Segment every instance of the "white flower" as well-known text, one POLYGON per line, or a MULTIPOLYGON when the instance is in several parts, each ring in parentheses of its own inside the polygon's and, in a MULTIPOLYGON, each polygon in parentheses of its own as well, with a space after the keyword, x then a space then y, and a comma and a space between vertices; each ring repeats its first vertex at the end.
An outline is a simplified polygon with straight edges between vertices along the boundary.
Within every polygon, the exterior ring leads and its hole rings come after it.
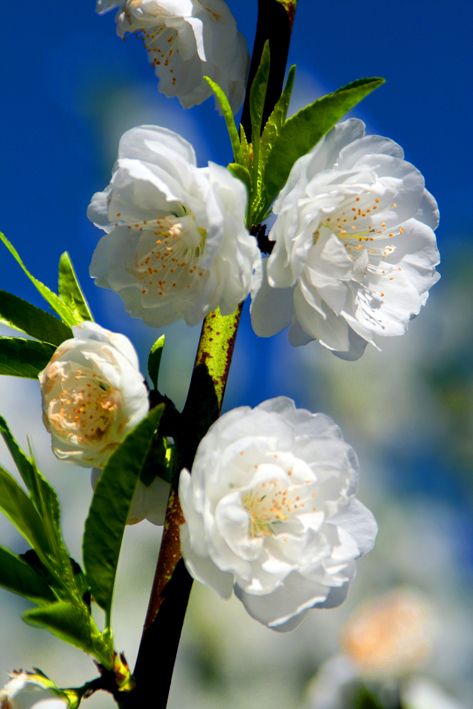
POLYGON ((403 687, 402 696, 403 707, 406 709, 467 709, 467 707, 446 694, 442 688, 433 682, 425 678, 414 678, 403 687))
MULTIPOLYGON (((144 484, 140 479, 137 484, 128 515, 127 524, 131 525, 136 524, 146 519, 155 525, 162 526, 164 522, 168 498, 171 485, 157 476, 149 485, 144 484)), ((91 473, 91 482, 94 489, 101 473, 100 469, 94 468, 91 473)))
POLYGON ((428 290, 439 278, 434 266, 440 262, 433 230, 439 223, 436 201, 425 189, 423 177, 415 167, 404 160, 402 149, 392 141, 378 136, 364 136, 364 123, 351 119, 338 125, 308 154, 296 161, 285 185, 274 206, 277 219, 268 237, 276 243, 253 289, 252 322, 257 335, 270 336, 290 324, 289 339, 293 345, 302 345, 314 339, 345 359, 358 359, 368 342, 376 346, 377 336, 403 335, 411 318, 418 314, 428 297, 428 290))
POLYGON ((432 649, 432 628, 431 610, 423 597, 413 590, 400 588, 369 601, 365 604, 350 618, 343 631, 342 646, 345 653, 364 675, 375 677, 389 677, 406 675, 423 664, 432 649))
POLYGON ((254 409, 243 407, 228 412, 213 424, 199 445, 192 469, 192 478, 185 469, 180 476, 179 493, 186 524, 181 527, 181 547, 186 566, 193 577, 212 587, 223 597, 229 597, 233 589, 250 615, 269 627, 279 630, 289 630, 297 624, 308 609, 315 607, 334 607, 343 601, 355 569, 354 560, 372 549, 377 530, 376 524, 370 512, 356 499, 357 463, 353 450, 342 438, 340 430, 327 416, 296 408, 290 399, 280 397, 262 403, 254 409))
POLYGON ((62 709, 67 708, 71 705, 65 695, 61 695, 59 690, 53 689, 54 684, 44 676, 37 674, 32 674, 24 672, 15 672, 10 675, 10 680, 0 691, 0 709, 62 709))
POLYGON ((111 183, 104 191, 94 194, 88 213, 90 219, 108 233, 99 243, 93 256, 90 271, 99 286, 111 288, 121 295, 129 313, 154 326, 165 325, 181 318, 192 326, 217 307, 225 314, 231 313, 249 292, 254 264, 260 255, 254 237, 250 236, 244 225, 247 198, 245 187, 224 168, 212 163, 206 168, 197 168, 193 147, 177 134, 169 130, 152 126, 141 126, 126 132, 120 141, 118 160, 114 168, 111 183))
MULTIPOLYGON (((364 684, 363 678, 359 673, 357 667, 344 656, 334 656, 321 665, 315 677, 309 685, 304 709, 346 709, 360 705, 360 692, 363 692, 364 684)), ((405 680, 399 687, 401 704, 406 709, 466 709, 466 707, 444 693, 442 688, 428 679, 422 677, 414 676, 405 680)), ((393 687, 391 682, 376 685, 370 684, 370 690, 380 702, 380 706, 385 706, 383 699, 390 696, 390 691, 393 687)))
POLYGON ((60 345, 46 367, 39 375, 42 397, 44 423, 51 434, 53 451, 58 458, 65 459, 85 467, 102 467, 125 436, 147 413, 149 408, 147 391, 139 367, 137 355, 130 341, 124 335, 113 333, 94 323, 87 322, 73 328, 74 338, 67 340, 60 345))
POLYGON ((117 17, 117 33, 122 37, 129 32, 141 32, 152 65, 158 78, 161 92, 170 97, 177 96, 183 106, 187 108, 200 103, 211 95, 211 89, 202 78, 207 75, 219 84, 227 95, 234 111, 238 110, 243 100, 248 66, 248 52, 245 40, 238 30, 232 15, 224 0, 97 0, 97 12, 102 13, 116 6, 120 7, 117 17))

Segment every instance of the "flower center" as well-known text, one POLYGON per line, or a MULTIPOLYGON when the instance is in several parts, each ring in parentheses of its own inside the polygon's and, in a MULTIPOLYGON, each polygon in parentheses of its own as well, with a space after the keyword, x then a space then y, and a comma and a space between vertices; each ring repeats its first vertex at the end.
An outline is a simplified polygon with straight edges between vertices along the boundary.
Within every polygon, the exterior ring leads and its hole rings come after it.
POLYGON ((207 273, 206 269, 199 268, 199 261, 205 249, 207 231, 197 226, 193 217, 189 215, 182 217, 169 216, 157 219, 152 223, 148 222, 145 229, 141 231, 135 270, 135 274, 142 284, 141 292, 143 296, 150 294, 153 298, 157 295, 162 296, 173 294, 178 290, 190 289, 195 285, 195 281, 204 277, 207 273))
POLYGON ((97 442, 101 440, 109 428, 115 416, 118 404, 116 391, 92 373, 87 373, 80 370, 74 373, 74 383, 72 387, 63 388, 59 395, 53 398, 49 404, 49 419, 57 434, 65 438, 72 438, 79 444, 97 442))
MULTIPOLYGON (((386 222, 380 221, 376 214, 377 210, 381 208, 381 198, 368 192, 351 197, 346 202, 323 220, 318 228, 313 232, 313 239, 314 245, 320 236, 322 229, 326 229, 335 234, 340 239, 351 256, 356 257, 366 248, 369 255, 386 257, 394 252, 395 246, 388 244, 380 247, 374 246, 374 242, 386 239, 391 239, 403 233, 405 229, 401 226, 392 231, 388 230, 386 222)), ((397 206, 396 202, 391 204, 391 210, 395 210, 397 206)))
MULTIPOLYGON (((300 485, 289 485, 286 479, 274 478, 265 481, 254 487, 243 495, 242 503, 249 516, 249 533, 252 538, 271 536, 277 533, 281 525, 289 521, 293 515, 303 513, 306 506, 306 495, 301 494, 300 485)), ((265 466, 258 466, 260 469, 265 466)))

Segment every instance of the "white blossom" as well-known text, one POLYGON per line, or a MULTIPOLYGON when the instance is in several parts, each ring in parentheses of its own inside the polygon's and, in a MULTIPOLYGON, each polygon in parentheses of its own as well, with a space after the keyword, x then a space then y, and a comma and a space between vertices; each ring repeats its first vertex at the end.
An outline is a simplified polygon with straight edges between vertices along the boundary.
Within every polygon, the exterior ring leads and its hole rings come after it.
POLYGON ((159 80, 159 89, 168 97, 177 96, 184 107, 188 108, 202 102, 213 93, 202 77, 209 76, 220 85, 227 95, 234 111, 238 110, 243 100, 249 57, 245 40, 237 28, 235 20, 224 0, 97 0, 97 10, 100 14, 118 6, 119 10, 116 18, 118 35, 122 37, 127 33, 141 32, 150 61, 159 80))
MULTIPOLYGON (((146 519, 153 524, 160 526, 164 524, 164 521, 170 488, 170 484, 157 477, 148 485, 138 480, 133 498, 130 507, 127 520, 127 524, 131 525, 136 524, 146 519)), ((91 482, 94 489, 101 473, 100 469, 94 468, 91 473, 91 482)))
POLYGON ((100 241, 93 256, 90 272, 99 286, 111 288, 120 294, 129 313, 154 326, 165 325, 182 318, 190 325, 195 324, 218 306, 225 315, 232 312, 249 293, 254 265, 259 256, 256 240, 245 229, 246 188, 224 168, 212 163, 206 168, 197 168, 193 147, 173 131, 153 126, 141 126, 126 132, 120 142, 118 159, 108 188, 93 196, 88 213, 90 219, 108 233, 100 241))
POLYGON ((39 674, 34 674, 23 672, 15 672, 10 675, 10 680, 0 691, 0 709, 64 709, 71 706, 66 696, 62 694, 55 688, 53 683, 45 677, 39 674))
POLYGON ((86 322, 73 328, 74 337, 62 343, 57 349, 47 366, 39 375, 41 388, 44 424, 52 436, 52 450, 58 458, 68 460, 84 467, 102 467, 126 435, 147 413, 149 408, 147 390, 139 368, 138 358, 130 341, 123 335, 111 332, 94 323, 86 322))
POLYGON ((407 588, 400 588, 368 601, 356 611, 343 628, 342 647, 345 654, 358 668, 363 675, 374 677, 389 677, 402 676, 410 673, 415 669, 421 667, 432 651, 433 629, 431 610, 427 602, 419 593, 407 588))
POLYGON ((289 325, 289 339, 293 345, 302 345, 314 339, 343 358, 358 359, 369 342, 376 346, 377 337, 401 335, 406 331, 410 319, 416 315, 427 300, 429 288, 439 279, 435 266, 440 262, 433 229, 438 225, 438 212, 435 200, 425 188, 423 176, 414 166, 404 160, 402 149, 391 140, 377 136, 365 136, 363 122, 352 119, 339 124, 308 154, 296 161, 285 185, 274 206, 277 218, 268 236, 275 244, 253 287, 252 322, 257 335, 269 336, 289 325))
POLYGON ((268 626, 278 630, 289 630, 299 622, 307 610, 313 607, 334 607, 343 601, 355 569, 355 559, 372 549, 377 530, 376 524, 370 512, 355 497, 357 482, 357 462, 353 450, 342 438, 340 430, 327 416, 296 408, 290 399, 281 397, 264 402, 253 409, 242 407, 228 412, 213 424, 199 445, 192 469, 192 477, 186 469, 181 472, 179 491, 185 522, 181 529, 181 549, 186 566, 194 578, 212 587, 223 597, 229 597, 233 590, 251 616, 268 626))

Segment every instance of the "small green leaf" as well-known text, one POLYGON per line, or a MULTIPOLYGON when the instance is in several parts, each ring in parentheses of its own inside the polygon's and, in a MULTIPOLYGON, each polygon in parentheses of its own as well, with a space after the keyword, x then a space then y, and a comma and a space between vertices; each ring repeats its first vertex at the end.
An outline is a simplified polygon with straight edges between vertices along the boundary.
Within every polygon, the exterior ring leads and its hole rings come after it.
POLYGON ((58 601, 53 603, 26 611, 22 617, 25 622, 34 627, 44 628, 57 637, 70 644, 81 649, 86 653, 94 656, 105 664, 111 666, 111 652, 107 647, 105 637, 98 633, 92 620, 85 607, 64 601, 58 601))
POLYGON ((72 326, 81 323, 67 305, 52 291, 44 284, 31 274, 24 264, 17 251, 4 234, 0 232, 0 239, 26 275, 38 291, 51 307, 60 317, 66 325, 72 326))
POLYGON ((151 348, 148 358, 148 372, 151 380, 155 389, 159 388, 158 387, 158 379, 161 360, 163 350, 165 342, 165 336, 161 335, 155 342, 151 348))
POLYGON ((46 366, 54 353, 56 348, 52 345, 42 342, 20 338, 6 337, 0 337, 0 375, 8 375, 36 379, 38 375, 46 366))
POLYGON ((269 42, 266 41, 262 52, 261 61, 250 88, 250 113, 252 128, 252 133, 251 137, 256 153, 259 143, 260 137, 262 130, 262 121, 268 85, 270 69, 270 55, 269 42))
POLYGON ((251 189, 251 177, 250 173, 248 169, 242 165, 235 163, 231 163, 226 167, 233 175, 233 176, 242 181, 246 188, 249 196, 251 189))
POLYGON ((347 113, 351 110, 366 96, 384 83, 384 79, 375 77, 355 81, 331 94, 322 97, 304 108, 287 120, 274 144, 267 161, 264 174, 264 208, 268 208, 286 182, 292 167, 296 160, 310 151, 327 132, 347 113))
POLYGON ((78 322, 89 321, 93 321, 93 317, 85 297, 79 283, 68 252, 64 252, 60 257, 59 264, 59 278, 58 283, 59 297, 70 309, 76 317, 78 322))
POLYGON ((235 122, 232 109, 227 97, 222 88, 208 76, 204 76, 205 81, 207 82, 214 93, 226 123, 228 134, 231 142, 234 159, 237 163, 242 161, 241 147, 237 128, 235 122))
POLYGON ((60 525, 60 511, 59 502, 55 491, 38 469, 33 459, 28 457, 19 446, 11 433, 5 420, 0 416, 0 434, 4 440, 23 480, 30 494, 30 498, 43 523, 43 530, 48 540, 48 544, 52 552, 47 564, 48 569, 58 580, 61 587, 67 586, 71 589, 74 585, 72 571, 69 570, 69 555, 63 541, 60 525))
POLYGON ((26 563, 7 549, 0 547, 0 585, 10 591, 33 601, 51 601, 55 599, 54 594, 44 579, 40 576, 26 563))
POLYGON ((60 320, 43 310, 14 295, 4 291, 0 291, 0 322, 10 327, 28 334, 41 341, 57 345, 72 337, 72 330, 60 320))
POLYGON ((28 543, 32 547, 33 547, 43 562, 47 558, 51 550, 43 526, 42 521, 33 503, 11 475, 0 466, 0 509, 9 519, 28 543))
POLYGON ((275 141, 285 123, 294 84, 296 67, 292 66, 289 70, 287 80, 283 92, 269 117, 264 129, 261 140, 261 163, 265 164, 268 156, 272 149, 275 141))
POLYGON ((109 626, 113 591, 120 549, 131 502, 140 473, 150 450, 164 407, 161 405, 152 410, 144 420, 128 435, 120 446, 112 455, 105 467, 97 484, 85 526, 83 545, 84 562, 88 579, 96 602, 105 610, 107 626, 109 626))

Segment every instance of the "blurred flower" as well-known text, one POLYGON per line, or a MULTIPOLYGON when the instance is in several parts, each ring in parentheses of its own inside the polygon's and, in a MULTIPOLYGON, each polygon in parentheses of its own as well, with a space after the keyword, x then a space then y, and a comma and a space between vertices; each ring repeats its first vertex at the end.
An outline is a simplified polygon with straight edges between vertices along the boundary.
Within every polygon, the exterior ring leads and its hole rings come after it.
POLYGON ((278 217, 269 235, 276 246, 259 273, 253 289, 252 320, 257 335, 270 336, 290 324, 289 339, 293 345, 302 345, 314 339, 344 359, 358 359, 368 343, 376 345, 376 337, 400 335, 406 331, 410 319, 418 313, 427 300, 429 288, 439 279, 435 266, 440 262, 433 230, 438 224, 437 203, 424 187, 424 178, 414 166, 404 160, 402 148, 387 138, 364 135, 364 123, 352 119, 339 124, 308 154, 297 160, 273 208, 278 217))
POLYGON ((465 709, 467 708, 446 694, 443 689, 428 679, 422 678, 414 678, 406 684, 402 691, 402 700, 404 709, 465 709))
POLYGON ((105 191, 94 194, 88 212, 89 218, 109 234, 99 241, 89 270, 99 286, 111 288, 121 295, 129 313, 151 325, 161 326, 182 318, 190 325, 196 324, 209 312, 219 306, 224 314, 231 313, 249 292, 254 263, 259 257, 256 241, 245 228, 246 192, 243 184, 222 167, 212 163, 206 168, 197 168, 194 150, 190 144, 173 131, 153 126, 141 126, 126 132, 120 140, 118 160, 114 168, 111 182, 105 191))
POLYGON ((102 13, 114 7, 121 7, 117 15, 117 33, 122 37, 129 32, 141 32, 152 65, 160 81, 159 88, 168 97, 177 96, 185 108, 201 103, 213 93, 203 78, 206 74, 220 85, 227 95, 234 111, 238 110, 243 100, 248 66, 248 50, 243 36, 238 32, 235 20, 224 0, 133 0, 97 0, 97 12, 102 13))
POLYGON ((61 709, 68 708, 72 706, 65 694, 61 693, 52 682, 42 675, 23 672, 15 672, 10 675, 10 680, 0 691, 0 709, 61 709))
MULTIPOLYGON (((163 525, 170 488, 169 484, 157 476, 148 486, 139 480, 137 484, 128 515, 127 524, 131 525, 136 524, 146 519, 155 525, 163 525)), ((101 473, 100 469, 94 468, 91 473, 91 482, 94 489, 101 473)))
POLYGON ((360 706, 365 706, 365 700, 369 697, 368 706, 374 706, 390 708, 401 706, 405 709, 467 709, 462 705, 445 694, 443 690, 430 680, 422 677, 412 677, 401 684, 397 690, 391 685, 365 685, 355 666, 345 656, 335 656, 322 664, 315 677, 309 685, 304 709, 350 709, 360 706))
POLYGON ((139 366, 137 355, 130 341, 123 335, 111 332, 94 323, 88 322, 73 328, 74 338, 67 340, 60 345, 46 367, 39 375, 42 396, 43 420, 52 437, 52 448, 55 455, 85 467, 103 467, 107 460, 129 431, 147 414, 149 407, 147 391, 139 366))
POLYGON ((181 528, 181 548, 186 565, 193 577, 212 587, 223 597, 229 597, 233 589, 250 615, 269 627, 279 630, 288 630, 297 625, 307 610, 313 607, 334 607, 343 601, 355 569, 354 560, 372 549, 377 529, 371 513, 356 499, 357 463, 353 450, 342 438, 340 430, 327 416, 296 408, 290 399, 281 397, 264 402, 254 409, 243 407, 228 412, 213 424, 199 445, 192 469, 192 478, 186 469, 181 472, 179 492, 186 523, 181 528))
POLYGON ((399 589, 369 601, 354 614, 345 626, 342 639, 342 647, 344 652, 358 667, 363 674, 393 677, 411 672, 420 666, 429 655, 432 647, 431 619, 430 608, 420 594, 408 589, 399 589))

